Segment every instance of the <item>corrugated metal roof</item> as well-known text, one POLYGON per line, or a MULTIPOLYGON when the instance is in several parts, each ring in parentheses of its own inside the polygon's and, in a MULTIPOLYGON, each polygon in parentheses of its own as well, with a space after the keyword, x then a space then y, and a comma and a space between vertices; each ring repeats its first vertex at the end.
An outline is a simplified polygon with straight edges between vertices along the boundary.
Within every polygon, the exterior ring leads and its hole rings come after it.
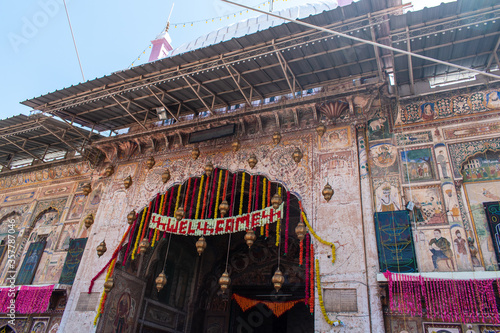
MULTIPOLYGON (((395 71, 398 84, 410 83, 408 56, 395 53, 394 59, 388 50, 375 50, 373 46, 330 35, 292 23, 286 23, 255 32, 258 28, 247 22, 222 29, 199 39, 177 50, 173 56, 122 71, 23 102, 30 107, 52 113, 64 119, 74 118, 76 123, 100 130, 112 130, 146 123, 157 119, 156 108, 165 106, 176 116, 195 115, 210 108, 216 109, 238 104, 247 104, 247 99, 254 100, 290 93, 293 84, 296 91, 320 86, 332 81, 360 76, 377 76, 379 71, 395 71), (381 57, 382 68, 378 68, 377 56, 381 57), (206 45, 219 39, 223 42, 206 45)), ((344 7, 340 7, 307 17, 302 20, 315 25, 328 27, 367 40, 372 40, 372 32, 377 41, 405 50, 410 45, 411 50, 417 53, 462 65, 483 69, 487 66, 500 33, 500 6, 493 0, 474 2, 463 0, 400 15, 397 9, 387 9, 395 2, 388 0, 362 0, 344 7)), ((455 68, 412 58, 414 80, 422 80, 440 74, 454 72, 455 68)), ((310 12, 318 12, 325 7, 312 7, 310 12)))

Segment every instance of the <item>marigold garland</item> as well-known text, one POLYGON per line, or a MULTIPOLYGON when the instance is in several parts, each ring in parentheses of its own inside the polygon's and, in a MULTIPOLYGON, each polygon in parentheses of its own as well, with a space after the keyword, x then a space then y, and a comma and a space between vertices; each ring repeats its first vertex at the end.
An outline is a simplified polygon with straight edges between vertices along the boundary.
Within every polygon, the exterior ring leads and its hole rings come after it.
POLYGON ((327 245, 331 247, 331 250, 332 264, 334 264, 336 260, 336 249, 334 244, 330 242, 328 242, 319 237, 316 233, 312 228, 309 223, 305 214, 303 210, 301 213, 301 214, 306 225, 311 234, 321 243, 325 245, 327 245))
POLYGON ((303 264, 303 251, 304 253, 303 249, 304 251, 303 247, 304 249, 303 243, 303 239, 302 239, 299 244, 300 244, 299 262, 299 266, 302 266, 303 264))
POLYGON ((234 208, 235 198, 236 200, 234 193, 235 195, 236 179, 237 173, 235 173, 233 174, 231 190, 230 202, 231 200, 230 205, 229 216, 231 216, 234 212, 234 208))
POLYGON ((151 245, 152 249, 154 247, 156 242, 157 236, 159 230, 157 229, 155 229, 153 236, 152 242, 151 245))
POLYGON ((198 182, 198 178, 196 178, 193 187, 193 191, 191 197, 191 203, 188 218, 191 219, 192 217, 194 205, 194 201, 196 201, 192 199, 196 198, 196 191, 198 182))
MULTIPOLYGON (((147 211, 147 213, 144 223, 145 221, 143 228, 142 233, 139 239, 142 240, 144 237, 149 224, 148 223, 150 216, 150 215, 152 208, 152 202, 153 202, 152 200, 149 204, 147 211)), ((139 249, 137 249, 137 254, 139 253, 139 249)))
POLYGON ((305 260, 305 303, 308 307, 309 301, 309 294, 310 290, 309 283, 310 280, 309 275, 310 271, 309 267, 310 253, 310 235, 306 233, 305 238, 305 247, 306 249, 305 260))
MULTIPOLYGON (((171 208, 173 199, 173 197, 175 189, 172 187, 170 190, 170 195, 168 207, 167 215, 170 215, 171 208)), ((163 237, 164 238, 166 238, 166 232, 164 232, 163 237)), ((163 215, 165 215, 164 211, 162 214, 163 215)))
MULTIPOLYGON (((98 318, 102 315, 105 303, 107 296, 107 291, 103 290, 96 316, 94 320, 94 326, 96 325, 98 318)), ((108 269, 108 271, 105 278, 105 283, 109 278, 114 270, 114 267, 116 262, 116 258, 114 258, 111 263, 108 269)))
POLYGON ((311 255, 310 262, 310 295, 309 299, 310 313, 313 314, 314 312, 314 304, 315 306, 314 299, 315 297, 314 290, 314 248, 313 243, 311 238, 310 247, 310 257, 311 255))
MULTIPOLYGON (((272 204, 270 203, 271 197, 271 183, 269 183, 267 187, 267 207, 268 207, 272 204)), ((266 239, 269 238, 269 233, 270 227, 269 229, 269 224, 266 224, 266 239)))
POLYGON ((321 283, 319 267, 319 260, 317 259, 315 260, 316 274, 316 281, 318 294, 319 302, 323 316, 325 320, 329 325, 333 325, 335 323, 329 319, 324 305, 322 294, 321 283))
POLYGON ((240 307, 243 312, 244 312, 253 307, 259 304, 263 304, 267 306, 273 313, 276 317, 280 317, 284 313, 292 308, 298 303, 303 301, 303 299, 281 302, 275 302, 256 300, 250 299, 233 293, 232 297, 240 307))
POLYGON ((139 227, 137 235, 134 246, 132 252, 131 257, 133 261, 135 258, 135 254, 137 250, 139 242, 140 236, 144 222, 145 217, 146 213, 146 208, 144 208, 143 211, 140 224, 139 223, 139 227))
POLYGON ((242 176, 242 180, 240 194, 239 211, 239 215, 242 215, 243 211, 243 201, 244 195, 245 177, 245 172, 243 172, 242 176))
MULTIPOLYGON (((156 213, 158 213, 158 208, 160 195, 161 194, 157 193, 155 203, 155 208, 153 212, 156 213)), ((150 228, 148 239, 149 242, 151 242, 151 239, 153 235, 154 230, 150 228)))
POLYGON ((226 200, 227 190, 228 185, 229 171, 227 170, 226 169, 224 181, 224 186, 222 200, 226 200))
POLYGON ((177 189, 177 196, 175 205, 174 212, 175 213, 179 207, 179 204, 182 187, 182 184, 180 184, 177 189))
POLYGON ((218 210, 220 195, 221 186, 222 178, 222 172, 219 172, 219 176, 217 190, 216 197, 215 208, 214 215, 214 219, 217 218, 218 214, 218 210))
POLYGON ((183 207, 185 212, 186 212, 186 216, 187 214, 187 204, 189 196, 189 193, 191 185, 192 178, 190 177, 188 181, 188 186, 187 188, 183 207))
MULTIPOLYGON (((266 182, 267 180, 264 176, 262 187, 263 187, 262 194, 262 209, 266 208, 265 207, 266 199, 266 182)), ((264 234, 264 226, 261 226, 260 231, 261 236, 265 235, 264 234)))
POLYGON ((210 195, 209 212, 208 216, 207 217, 209 218, 213 216, 212 213, 213 206, 214 202, 213 202, 215 195, 215 188, 216 184, 217 176, 220 171, 216 168, 214 172, 213 182, 212 183, 210 195))
POLYGON ((205 215, 206 203, 208 195, 209 183, 210 178, 211 177, 207 176, 205 185, 205 189, 204 193, 202 209, 201 216, 202 219, 205 215))
POLYGON ((204 179, 205 175, 202 175, 200 182, 199 192, 198 195, 196 208, 195 215, 195 219, 198 219, 200 206, 201 197, 203 190, 202 192, 204 181, 204 179))
POLYGON ((253 182, 253 175, 250 176, 249 192, 249 196, 247 213, 249 213, 253 210, 251 208, 252 200, 253 182))
POLYGON ((284 248, 285 255, 286 255, 288 251, 288 247, 289 229, 290 209, 290 191, 287 191, 287 204, 286 202, 287 207, 286 218, 285 237, 285 250, 284 248))
POLYGON ((130 229, 131 230, 129 239, 126 250, 124 259, 122 264, 123 268, 125 266, 128 259, 128 256, 131 245, 133 242, 133 237, 137 223, 139 215, 139 214, 136 213, 136 218, 135 216, 134 222, 130 229))
MULTIPOLYGON (((258 198, 260 186, 260 176, 257 175, 256 178, 256 187, 254 193, 254 198, 252 211, 256 209, 258 209, 259 201, 258 203, 258 198)), ((262 228, 261 230, 263 230, 262 228)))
MULTIPOLYGON (((275 244, 276 248, 278 245, 279 247, 281 235, 280 233, 281 223, 281 219, 279 219, 277 220, 276 229, 276 240, 275 244)), ((281 187, 278 187, 278 194, 281 198, 281 187)))

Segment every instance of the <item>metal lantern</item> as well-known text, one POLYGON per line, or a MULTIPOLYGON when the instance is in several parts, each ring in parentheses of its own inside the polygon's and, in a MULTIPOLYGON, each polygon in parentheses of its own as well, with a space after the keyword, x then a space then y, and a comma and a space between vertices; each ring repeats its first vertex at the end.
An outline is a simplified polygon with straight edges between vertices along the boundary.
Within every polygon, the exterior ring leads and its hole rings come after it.
POLYGON ((249 248, 253 245, 256 239, 256 237, 255 233, 253 229, 248 229, 244 237, 245 241, 249 248))
POLYGON ((167 169, 169 168, 165 169, 161 176, 163 183, 165 183, 169 181, 171 177, 169 169, 167 169))
POLYGON ((249 165, 252 169, 254 168, 258 161, 255 155, 256 154, 251 154, 248 160, 247 161, 249 165))
POLYGON ((124 185, 127 190, 132 184, 132 179, 130 175, 128 176, 124 179, 124 185))
POLYGON ((307 229, 304 223, 305 222, 300 221, 297 225, 295 229, 295 233, 296 233, 298 239, 301 241, 304 239, 307 231, 307 229))
POLYGON ((326 126, 322 123, 321 123, 316 127, 316 131, 319 137, 321 137, 325 134, 326 130, 326 126))
POLYGON ((204 251, 207 245, 207 243, 204 237, 202 236, 201 236, 196 243, 196 248, 199 255, 200 256, 204 251))
POLYGON ((214 169, 213 163, 209 162, 205 165, 205 168, 204 168, 206 176, 209 177, 212 173, 214 169))
POLYGON ((148 237, 144 237, 140 243, 139 246, 139 250, 140 254, 144 254, 147 250, 149 247, 149 242, 147 238, 148 237))
POLYGON ((92 191, 91 183, 85 183, 82 187, 83 194, 86 196, 88 196, 92 191))
POLYGON ((327 181, 327 183, 322 191, 322 194, 327 202, 329 202, 332 197, 334 193, 334 191, 329 183, 327 181))
POLYGON ((224 294, 227 290, 231 282, 231 280, 227 271, 227 269, 222 275, 219 280, 219 284, 224 294))
POLYGON ((135 210, 132 210, 127 216, 127 218, 128 224, 132 224, 135 220, 136 218, 136 214, 135 210))
POLYGON ((281 132, 275 132, 273 135, 272 139, 274 144, 276 145, 280 143, 282 137, 280 133, 281 132))
POLYGON ((167 283, 167 278, 164 272, 165 271, 162 271, 155 280, 156 286, 159 293, 167 283))
POLYGON ((233 151, 233 152, 237 152, 240 149, 241 145, 239 140, 237 139, 231 144, 233 151))
POLYGON ((90 214, 88 214, 84 220, 85 227, 88 229, 94 222, 94 218, 91 212, 90 214))
POLYGON ((295 149, 292 155, 293 160, 297 163, 299 163, 301 160, 303 156, 303 155, 300 149, 299 148, 295 148, 295 149))
POLYGON ((98 246, 96 249, 98 256, 101 257, 107 250, 106 244, 104 239, 98 246))
POLYGON ((175 214, 175 218, 179 221, 181 221, 183 219, 185 215, 185 211, 184 211, 183 207, 179 207, 176 211, 175 214))
POLYGON ((106 167, 104 173, 105 177, 110 177, 114 172, 114 167, 112 165, 108 165, 110 166, 106 167))
POLYGON ((282 203, 282 199, 281 197, 277 192, 271 199, 271 201, 272 205, 275 210, 279 208, 279 207, 282 203))
POLYGON ((279 266, 272 277, 272 282, 274 285, 275 290, 278 292, 281 288, 285 280, 283 275, 279 268, 279 266))
POLYGON ((225 215, 228 211, 229 207, 228 202, 225 200, 223 200, 219 206, 220 214, 221 212, 221 217, 224 217, 225 215))
POLYGON ((114 282, 112 277, 110 277, 104 284, 104 289, 106 293, 109 293, 114 286, 114 282))
POLYGON ((192 159, 194 160, 198 159, 199 155, 200 155, 200 151, 198 147, 193 147, 193 150, 191 151, 192 159))
POLYGON ((152 169, 155 164, 155 160, 154 157, 151 156, 146 162, 146 165, 147 169, 152 169))

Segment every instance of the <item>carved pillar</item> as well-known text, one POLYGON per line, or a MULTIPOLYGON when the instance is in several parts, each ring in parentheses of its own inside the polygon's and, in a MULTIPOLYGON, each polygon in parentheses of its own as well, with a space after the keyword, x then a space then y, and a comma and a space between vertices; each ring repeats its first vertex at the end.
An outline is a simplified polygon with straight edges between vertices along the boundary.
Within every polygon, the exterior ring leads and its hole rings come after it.
POLYGON ((359 163, 359 174, 360 200, 362 211, 363 233, 365 253, 365 262, 367 289, 370 314, 371 332, 384 332, 384 325, 382 307, 377 280, 377 275, 379 272, 379 267, 374 220, 373 213, 374 215, 372 192, 368 170, 368 144, 366 134, 366 124, 356 125, 357 141, 357 148, 359 163))

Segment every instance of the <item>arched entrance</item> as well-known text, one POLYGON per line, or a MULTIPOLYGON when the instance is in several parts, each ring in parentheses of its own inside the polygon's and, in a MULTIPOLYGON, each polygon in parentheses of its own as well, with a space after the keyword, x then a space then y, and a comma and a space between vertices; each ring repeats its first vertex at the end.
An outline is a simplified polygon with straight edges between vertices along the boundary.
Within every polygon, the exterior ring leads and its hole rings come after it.
MULTIPOLYGON (((181 184, 172 186, 166 193, 156 197, 160 202, 158 206, 165 211, 164 216, 174 216, 175 206, 184 208, 186 218, 201 217, 208 219, 217 217, 216 209, 224 199, 229 203, 228 217, 254 212, 271 205, 271 197, 279 192, 284 203, 283 214, 277 235, 277 223, 255 228, 257 238, 250 249, 244 240, 245 230, 206 236, 207 247, 199 257, 195 245, 199 236, 178 235, 167 232, 158 234, 155 239, 156 231, 142 231, 144 235, 152 234, 151 242, 157 240, 156 245, 147 251, 145 256, 134 260, 129 259, 123 269, 137 276, 145 282, 145 291, 141 301, 136 328, 138 332, 295 332, 313 331, 314 319, 303 301, 305 290, 305 275, 303 267, 299 266, 300 244, 294 232, 300 218, 299 200, 280 184, 268 181, 265 176, 216 169, 209 177, 192 178, 181 184), (278 266, 278 257, 280 269, 285 277, 285 282, 279 292, 275 292, 271 279, 278 266), (226 268, 232 280, 228 292, 222 293, 218 281, 226 268), (158 292, 155 279, 163 270, 167 276, 167 284, 158 292), (243 312, 241 304, 243 298, 256 305, 243 312), (287 307, 286 311, 275 311, 279 308, 287 307)), ((139 231, 135 230, 132 239, 136 239, 139 231)), ((155 207, 156 201, 149 205, 155 207)))

